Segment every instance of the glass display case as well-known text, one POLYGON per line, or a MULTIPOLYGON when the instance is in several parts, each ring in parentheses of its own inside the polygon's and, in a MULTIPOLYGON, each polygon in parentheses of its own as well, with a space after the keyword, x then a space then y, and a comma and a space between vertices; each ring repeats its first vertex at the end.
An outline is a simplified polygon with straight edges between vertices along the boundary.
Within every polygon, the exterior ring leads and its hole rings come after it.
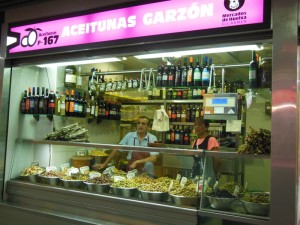
MULTIPOLYGON (((210 54, 216 64, 211 77, 212 81, 209 86, 193 86, 157 85, 160 59, 140 61, 129 56, 125 61, 76 66, 75 80, 81 77, 81 86, 70 85, 70 71, 63 66, 57 67, 39 67, 35 65, 28 65, 13 67, 11 73, 9 130, 7 146, 8 151, 7 160, 9 167, 6 190, 8 200, 22 204, 28 204, 33 208, 54 209, 63 213, 70 213, 76 210, 82 217, 89 209, 88 204, 94 206, 100 204, 95 212, 108 212, 110 208, 118 213, 118 219, 123 220, 131 207, 139 211, 133 217, 141 220, 148 210, 145 220, 152 221, 155 214, 159 212, 159 220, 173 220, 175 224, 195 224, 199 217, 238 218, 237 220, 254 224, 263 224, 269 222, 270 202, 270 152, 258 152, 254 149, 247 149, 247 136, 254 130, 265 129, 270 130, 271 125, 270 104, 270 89, 265 87, 253 90, 247 90, 249 64, 244 63, 251 59, 251 51, 210 54), (219 150, 193 149, 194 142, 197 138, 195 131, 195 121, 204 114, 205 108, 203 104, 204 92, 215 93, 223 93, 225 84, 231 84, 230 91, 238 94, 237 109, 237 119, 209 119, 209 133, 216 138, 221 145, 219 150), (146 116, 153 120, 155 110, 165 107, 170 128, 163 132, 148 129, 157 137, 158 142, 146 147, 118 145, 125 134, 136 129, 135 120, 140 116, 146 116), (154 174, 148 174, 138 171, 127 171, 128 165, 127 153, 132 151, 137 152, 153 152, 160 155, 154 164, 154 174), (109 163, 107 168, 97 171, 92 166, 96 163, 103 163, 110 153, 119 149, 117 156, 109 163), (43 112, 43 100, 46 96, 47 102, 48 112, 43 112), (220 162, 220 167, 217 172, 213 166, 216 160, 220 162), (74 107, 74 111, 66 110, 72 104, 82 104, 74 107), (193 111, 188 118, 182 114, 193 111), (116 89, 111 91, 108 87, 116 85, 116 89), (141 68, 136 65, 147 66, 149 70, 141 68), (238 55, 242 60, 233 61, 238 55), (140 85, 132 87, 138 80, 140 85), (150 70, 154 76, 150 80, 150 70), (85 111, 77 107, 86 107, 85 111), (69 101, 62 102, 66 97, 69 101), (148 75, 143 78, 142 73, 148 75)), ((260 55, 269 57, 272 53, 270 44, 266 44, 260 55)))

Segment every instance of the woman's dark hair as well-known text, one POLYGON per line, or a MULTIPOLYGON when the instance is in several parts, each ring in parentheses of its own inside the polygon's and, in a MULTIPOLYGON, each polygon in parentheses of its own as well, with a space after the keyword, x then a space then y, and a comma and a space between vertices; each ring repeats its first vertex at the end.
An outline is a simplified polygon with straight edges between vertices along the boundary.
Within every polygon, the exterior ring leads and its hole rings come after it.
POLYGON ((204 124, 207 129, 209 126, 209 121, 204 119, 203 117, 198 117, 200 118, 196 118, 195 123, 196 124, 204 124))

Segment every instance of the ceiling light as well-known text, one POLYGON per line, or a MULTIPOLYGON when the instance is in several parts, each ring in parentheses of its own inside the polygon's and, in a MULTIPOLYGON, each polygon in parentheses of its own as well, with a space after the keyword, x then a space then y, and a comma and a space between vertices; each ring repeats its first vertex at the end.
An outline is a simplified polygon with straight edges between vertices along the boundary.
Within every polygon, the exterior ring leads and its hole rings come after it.
POLYGON ((108 58, 96 59, 89 60, 73 61, 63 62, 53 63, 37 65, 39 67, 54 67, 61 66, 74 65, 91 64, 97 63, 114 62, 121 61, 120 59, 113 57, 112 58, 108 58))
POLYGON ((140 55, 133 56, 139 59, 162 58, 160 57, 179 57, 189 55, 208 54, 217 53, 228 52, 241 51, 250 50, 254 50, 258 51, 263 49, 263 46, 253 45, 245 45, 241 46, 235 46, 223 47, 213 48, 201 49, 193 50, 179 51, 173 52, 157 53, 140 55))

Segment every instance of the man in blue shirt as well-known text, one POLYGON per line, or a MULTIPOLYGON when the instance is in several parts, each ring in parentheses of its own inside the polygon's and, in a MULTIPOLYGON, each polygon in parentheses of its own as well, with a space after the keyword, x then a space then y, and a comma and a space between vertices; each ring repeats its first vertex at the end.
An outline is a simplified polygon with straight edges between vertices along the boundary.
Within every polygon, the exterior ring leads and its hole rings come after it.
MULTIPOLYGON (((137 121, 137 127, 136 131, 127 133, 124 137, 120 142, 119 145, 140 146, 147 147, 148 143, 153 143, 157 141, 157 137, 148 132, 149 126, 149 119, 144 116, 140 116, 137 121)), ((128 170, 135 169, 142 170, 150 175, 154 175, 154 164, 157 160, 159 153, 155 152, 149 152, 129 151, 127 156, 128 164, 128 170)), ((108 164, 117 154, 118 150, 113 150, 108 157, 104 163, 100 164, 94 164, 94 168, 99 170, 105 168, 108 164)))

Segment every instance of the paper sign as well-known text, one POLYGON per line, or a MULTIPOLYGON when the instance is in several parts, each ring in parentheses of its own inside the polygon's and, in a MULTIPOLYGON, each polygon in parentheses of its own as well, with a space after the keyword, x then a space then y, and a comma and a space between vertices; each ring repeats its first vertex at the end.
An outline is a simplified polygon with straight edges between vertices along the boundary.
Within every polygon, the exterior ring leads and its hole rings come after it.
POLYGON ((241 125, 242 121, 240 120, 227 120, 226 123, 226 132, 236 132, 240 133, 241 131, 241 125))

